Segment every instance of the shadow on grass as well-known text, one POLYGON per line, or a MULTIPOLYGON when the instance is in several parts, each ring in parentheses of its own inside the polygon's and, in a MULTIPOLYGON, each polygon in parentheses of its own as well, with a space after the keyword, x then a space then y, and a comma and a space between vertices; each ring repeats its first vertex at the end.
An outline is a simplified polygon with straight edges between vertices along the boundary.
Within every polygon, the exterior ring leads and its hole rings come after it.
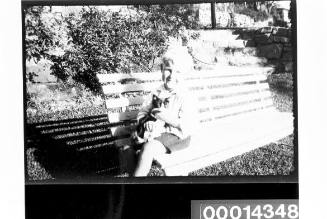
POLYGON ((79 178, 84 178, 102 175, 113 176, 119 173, 119 152, 113 143, 114 138, 111 136, 109 124, 106 115, 93 116, 75 119, 70 119, 29 124, 26 127, 26 143, 25 147, 27 159, 26 158, 27 177, 28 181, 33 180, 49 179, 50 178, 54 179, 69 180, 79 178))

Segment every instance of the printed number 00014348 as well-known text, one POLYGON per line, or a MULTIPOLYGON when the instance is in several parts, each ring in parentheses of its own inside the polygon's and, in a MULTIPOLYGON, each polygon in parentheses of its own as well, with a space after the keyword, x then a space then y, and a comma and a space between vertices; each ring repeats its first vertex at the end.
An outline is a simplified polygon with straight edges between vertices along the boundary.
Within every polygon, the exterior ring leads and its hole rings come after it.
POLYGON ((264 205, 257 205, 253 206, 249 205, 244 206, 232 205, 208 205, 203 208, 201 214, 200 218, 203 219, 262 219, 297 219, 299 216, 299 210, 297 204, 291 204, 287 205, 283 204, 277 205, 266 204, 264 205))

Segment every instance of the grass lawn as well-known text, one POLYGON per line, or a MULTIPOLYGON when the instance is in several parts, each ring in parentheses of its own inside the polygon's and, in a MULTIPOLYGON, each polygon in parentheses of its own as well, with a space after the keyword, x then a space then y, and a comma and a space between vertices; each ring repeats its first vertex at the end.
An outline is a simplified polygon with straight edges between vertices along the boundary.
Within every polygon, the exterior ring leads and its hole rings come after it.
POLYGON ((265 146, 241 155, 232 158, 227 160, 199 170, 193 172, 188 175, 195 176, 224 176, 247 175, 289 175, 294 169, 294 157, 293 138, 293 134, 275 143, 272 143, 265 146))

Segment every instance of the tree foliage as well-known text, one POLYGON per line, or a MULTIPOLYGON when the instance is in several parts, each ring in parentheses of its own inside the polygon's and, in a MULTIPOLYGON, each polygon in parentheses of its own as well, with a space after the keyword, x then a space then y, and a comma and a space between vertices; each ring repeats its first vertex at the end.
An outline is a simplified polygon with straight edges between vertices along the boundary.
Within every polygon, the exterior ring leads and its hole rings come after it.
POLYGON ((269 15, 268 9, 270 6, 268 2, 255 2, 251 3, 251 2, 246 4, 242 3, 235 4, 233 11, 236 13, 243 14, 248 16, 254 19, 254 21, 263 21, 267 19, 268 19, 269 15))
POLYGON ((24 9, 25 17, 25 35, 26 57, 27 61, 33 60, 35 63, 39 62, 43 58, 48 58, 49 53, 56 47, 61 46, 61 36, 63 31, 60 27, 62 24, 62 20, 51 13, 51 8, 42 6, 35 6, 29 7, 24 9))
POLYGON ((112 73, 119 72, 144 71, 152 71, 155 59, 163 53, 167 46, 169 37, 178 37, 182 35, 181 30, 187 27, 193 27, 195 21, 187 19, 191 12, 184 7, 178 7, 174 5, 170 7, 164 6, 143 6, 128 13, 113 12, 101 10, 96 7, 85 7, 77 14, 71 14, 64 19, 67 26, 69 40, 68 45, 63 55, 51 55, 50 58, 53 63, 51 69, 54 75, 63 80, 67 80, 70 77, 76 81, 85 85, 93 91, 98 92, 100 87, 96 78, 96 74, 100 72, 112 73))

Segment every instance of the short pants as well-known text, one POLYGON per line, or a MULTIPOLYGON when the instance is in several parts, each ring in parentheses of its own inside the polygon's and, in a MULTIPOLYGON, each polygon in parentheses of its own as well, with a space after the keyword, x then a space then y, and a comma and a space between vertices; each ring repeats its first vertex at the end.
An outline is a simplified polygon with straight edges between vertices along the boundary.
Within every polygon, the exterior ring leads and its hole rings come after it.
POLYGON ((182 139, 175 135, 171 133, 162 133, 159 137, 153 138, 156 140, 162 143, 166 148, 168 153, 169 153, 187 148, 190 144, 191 139, 191 135, 186 138, 182 139))

